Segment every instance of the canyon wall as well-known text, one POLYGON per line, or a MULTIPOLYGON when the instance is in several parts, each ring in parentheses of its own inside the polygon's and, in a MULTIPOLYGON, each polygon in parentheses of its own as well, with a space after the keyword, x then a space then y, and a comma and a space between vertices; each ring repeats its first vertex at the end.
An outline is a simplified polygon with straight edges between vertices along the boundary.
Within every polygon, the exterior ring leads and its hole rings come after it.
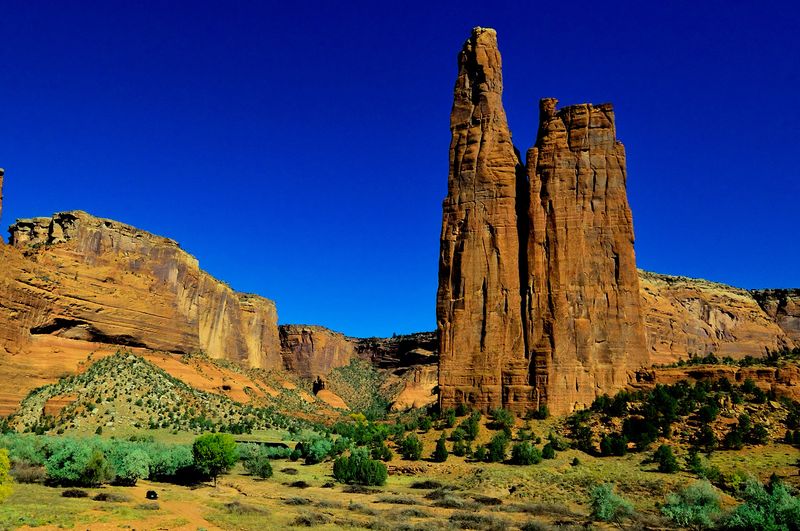
POLYGON ((175 242, 114 221, 95 218, 83 212, 64 212, 51 217, 21 220, 11 227, 9 244, 0 247, 0 360, 7 377, 16 380, 15 395, 24 393, 41 379, 70 373, 94 352, 130 347, 185 354, 203 352, 212 358, 234 361, 250 367, 275 368, 282 364, 274 302, 257 296, 238 293, 199 269, 197 260, 182 250, 175 242))
POLYGON ((800 289, 767 289, 765 290, 755 290, 751 292, 753 296, 762 308, 783 330, 796 346, 800 347, 800 289))
POLYGON ((280 325, 279 330, 283 368, 292 373, 310 379, 327 375, 332 369, 348 365, 352 358, 356 357, 356 341, 341 334, 320 326, 308 325, 280 325))
POLYGON ((775 310, 772 314, 761 307, 754 294, 746 290, 704 280, 658 274, 640 271, 641 298, 648 346, 652 364, 667 364, 694 356, 703 356, 712 353, 719 357, 729 356, 736 359, 748 356, 759 357, 765 355, 765 349, 776 350, 800 346, 791 335, 792 325, 790 316, 782 321, 777 311, 777 305, 765 301, 766 306, 775 310))

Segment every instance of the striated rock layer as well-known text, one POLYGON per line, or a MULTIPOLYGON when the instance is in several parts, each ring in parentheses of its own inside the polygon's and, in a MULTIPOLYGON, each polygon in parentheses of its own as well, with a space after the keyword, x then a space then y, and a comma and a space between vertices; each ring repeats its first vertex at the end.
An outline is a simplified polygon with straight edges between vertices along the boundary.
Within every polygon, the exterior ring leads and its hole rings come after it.
POLYGON ((514 149, 501 101, 502 81, 495 31, 477 27, 461 52, 452 113, 449 186, 443 209, 437 318, 440 337, 440 400, 443 408, 466 402, 485 410, 503 406, 522 413, 545 404, 557 414, 591 402, 597 394, 625 387, 636 369, 648 363, 633 246, 632 216, 627 202, 624 147, 616 140, 613 110, 610 105, 579 105, 556 110, 556 99, 541 100, 539 135, 523 167, 514 149))
POLYGON ((48 343, 62 348, 93 349, 100 345, 121 345, 177 353, 205 352, 209 357, 234 361, 250 367, 277 368, 281 363, 276 310, 273 302, 260 297, 236 292, 198 268, 197 260, 182 250, 175 242, 114 221, 95 218, 83 212, 64 212, 51 217, 17 221, 10 229, 10 245, 2 247, 0 278, 0 355, 24 358, 37 349, 46 351, 48 343))
POLYGON ((777 322, 777 323, 796 346, 800 347, 800 289, 769 289, 765 290, 756 290, 752 291, 752 295, 766 313, 777 322))
POLYGON ((795 347, 796 343, 792 336, 790 322, 782 322, 777 314, 777 304, 773 305, 746 290, 704 280, 664 275, 640 271, 641 298, 648 346, 652 364, 667 364, 694 356, 703 356, 712 353, 720 357, 728 356, 737 359, 747 356, 759 357, 765 354, 765 349, 776 350, 795 347), (770 313, 769 308, 774 308, 776 312, 770 313))
POLYGON ((320 326, 308 325, 280 325, 279 330, 283 367, 288 371, 299 376, 307 378, 314 378, 327 375, 333 368, 347 366, 356 355, 356 341, 341 334, 320 326))

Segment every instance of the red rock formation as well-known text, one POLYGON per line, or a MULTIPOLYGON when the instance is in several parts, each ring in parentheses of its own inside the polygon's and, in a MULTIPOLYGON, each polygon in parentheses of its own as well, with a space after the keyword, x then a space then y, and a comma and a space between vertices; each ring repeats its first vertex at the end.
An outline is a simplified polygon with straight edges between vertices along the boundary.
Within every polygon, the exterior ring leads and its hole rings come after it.
POLYGON ((632 371, 648 363, 640 305, 638 276, 635 263, 632 217, 626 195, 625 148, 616 139, 612 105, 577 105, 556 110, 556 99, 543 99, 540 105, 540 125, 536 145, 528 152, 527 165, 530 184, 530 231, 528 253, 530 276, 529 330, 528 339, 533 358, 532 369, 538 395, 554 411, 569 411, 576 406, 591 404, 599 389, 608 392, 625 387, 632 371))
POLYGON ((11 228, 10 246, 3 249, 4 268, 0 273, 0 291, 6 311, 0 312, 0 351, 23 355, 37 344, 48 341, 124 345, 178 353, 205 352, 209 357, 240 362, 251 367, 280 367, 280 352, 274 303, 260 297, 238 293, 199 269, 197 260, 185 252, 174 242, 114 221, 95 218, 83 212, 66 212, 51 217, 20 221, 11 228))
POLYGON ((440 337, 440 401, 443 408, 466 401, 484 410, 504 406, 523 413, 544 403, 554 412, 564 412, 591 402, 598 393, 623 388, 635 369, 647 363, 634 254, 632 220, 626 197, 624 148, 616 139, 612 106, 577 105, 556 111, 554 99, 542 100, 539 137, 527 156, 527 180, 514 148, 501 102, 502 80, 495 31, 476 28, 459 56, 459 70, 452 113, 449 186, 443 209, 437 318, 440 337))
POLYGON ((748 379, 753 380, 763 391, 772 391, 779 397, 784 397, 793 400, 800 400, 800 366, 793 364, 787 364, 780 367, 759 366, 739 367, 720 365, 697 366, 653 369, 641 370, 637 372, 637 380, 631 386, 636 389, 648 389, 653 387, 657 384, 672 385, 678 382, 687 380, 702 381, 716 381, 724 378, 735 384, 741 384, 748 379))
POLYGON ((774 319, 792 341, 796 347, 800 347, 800 289, 769 289, 765 290, 753 290, 753 295, 760 305, 769 316, 774 319))
POLYGON ((777 305, 771 306, 763 298, 766 308, 762 309, 753 294, 745 290, 705 280, 663 275, 640 271, 641 298, 648 346, 652 364, 668 364, 694 356, 704 356, 712 352, 719 357, 729 356, 736 359, 746 356, 760 357, 764 355, 766 349, 777 350, 794 346, 791 337, 779 325, 781 321, 775 314, 770 315, 769 307, 777 309, 777 305))
POLYGON ((521 179, 521 166, 513 145, 501 99, 502 87, 501 61, 494 30, 476 28, 458 56, 459 72, 455 87, 451 121, 450 167, 447 196, 444 200, 437 303, 437 320, 440 337, 440 399, 444 408, 466 401, 484 410, 503 404, 503 386, 527 384, 527 370, 520 291, 520 245, 517 221, 517 192, 521 179))
POLYGON ((334 368, 346 366, 356 354, 356 341, 341 334, 320 326, 306 325, 281 325, 279 329, 283 366, 287 371, 305 378, 314 378, 326 375, 334 368))

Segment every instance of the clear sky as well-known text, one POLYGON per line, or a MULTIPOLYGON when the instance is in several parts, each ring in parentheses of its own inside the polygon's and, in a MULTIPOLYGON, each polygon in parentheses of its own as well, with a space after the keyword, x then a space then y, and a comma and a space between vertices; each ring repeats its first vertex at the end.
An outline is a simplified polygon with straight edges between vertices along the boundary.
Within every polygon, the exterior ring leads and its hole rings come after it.
POLYGON ((706 278, 748 288, 800 286, 798 207, 800 196, 800 44, 800 10, 796 3, 744 2, 419 2, 67 2, 5 1, 0 14, 0 166, 7 168, 2 227, 16 219, 78 208, 178 240, 208 271, 239 289, 275 299, 281 323, 318 323, 353 335, 366 336, 434 329, 439 231, 448 170, 449 118, 457 54, 473 25, 496 27, 504 64, 505 104, 516 145, 524 152, 535 139, 538 98, 556 96, 562 104, 614 102, 618 135, 628 149, 629 199, 633 208, 638 266, 653 271, 706 278))

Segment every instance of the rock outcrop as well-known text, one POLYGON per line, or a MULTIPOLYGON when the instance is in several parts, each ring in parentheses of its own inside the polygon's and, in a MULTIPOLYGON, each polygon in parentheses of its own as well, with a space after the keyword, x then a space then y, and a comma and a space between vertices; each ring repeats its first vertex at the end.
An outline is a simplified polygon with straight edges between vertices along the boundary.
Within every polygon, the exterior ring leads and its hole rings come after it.
POLYGON ((614 111, 611 105, 576 105, 557 110, 555 99, 547 98, 540 102, 540 122, 536 144, 527 154, 527 166, 530 185, 530 228, 528 246, 530 281, 527 323, 529 347, 538 400, 546 402, 551 410, 563 411, 592 402, 599 390, 613 391, 627 385, 632 370, 648 364, 633 244, 634 240, 632 217, 626 194, 625 148, 616 138, 614 111))
POLYGON ((21 220, 10 228, 10 245, 2 247, 0 275, 0 360, 5 369, 32 373, 50 357, 61 355, 80 362, 94 351, 122 346, 185 354, 203 352, 212 358, 234 361, 250 367, 275 368, 281 365, 276 309, 273 302, 257 296, 238 293, 199 269, 198 262, 174 242, 114 221, 95 218, 83 212, 64 212, 51 217, 21 220))
POLYGON ((765 290, 755 290, 751 292, 753 296, 768 315, 777 322, 777 323, 790 339, 794 342, 795 346, 800 347, 800 289, 769 289, 765 290))
MULTIPOLYGON (((797 341, 792 339, 790 317, 784 317, 784 329, 777 309, 779 304, 765 292, 763 298, 746 290, 704 280, 664 275, 640 271, 641 296, 648 348, 652 364, 668 364, 694 356, 703 356, 712 353, 719 357, 729 356, 737 360, 747 355, 757 357, 764 355, 765 349, 776 350, 793 347, 797 341)), ((792 307, 788 301, 784 307, 788 310, 792 307)))
POLYGON ((525 260, 520 239, 518 192, 526 193, 524 172, 513 144, 501 100, 502 86, 501 62, 495 30, 476 28, 458 56, 458 72, 450 124, 451 134, 448 194, 444 201, 437 302, 437 324, 440 337, 440 402, 445 408, 464 401, 484 410, 500 406, 506 402, 503 394, 508 385, 526 385, 528 381, 528 364, 525 346, 520 280, 526 276, 519 260, 525 260))
POLYGON ((280 325, 279 330, 281 349, 281 355, 284 369, 299 376, 311 379, 327 375, 332 369, 348 365, 352 358, 356 356, 356 340, 347 337, 342 334, 320 326, 308 325, 280 325))
POLYGON ((634 255, 632 217, 627 203, 624 147, 616 140, 613 110, 610 105, 580 105, 556 110, 556 99, 541 100, 539 135, 523 166, 513 145, 501 100, 502 90, 501 62, 494 30, 476 28, 461 52, 451 119, 450 171, 443 215, 436 321, 440 335, 440 403, 445 408, 465 401, 484 410, 503 406, 522 413, 545 404, 557 414, 591 402, 598 393, 611 392, 626 385, 636 368, 648 364, 634 255))

